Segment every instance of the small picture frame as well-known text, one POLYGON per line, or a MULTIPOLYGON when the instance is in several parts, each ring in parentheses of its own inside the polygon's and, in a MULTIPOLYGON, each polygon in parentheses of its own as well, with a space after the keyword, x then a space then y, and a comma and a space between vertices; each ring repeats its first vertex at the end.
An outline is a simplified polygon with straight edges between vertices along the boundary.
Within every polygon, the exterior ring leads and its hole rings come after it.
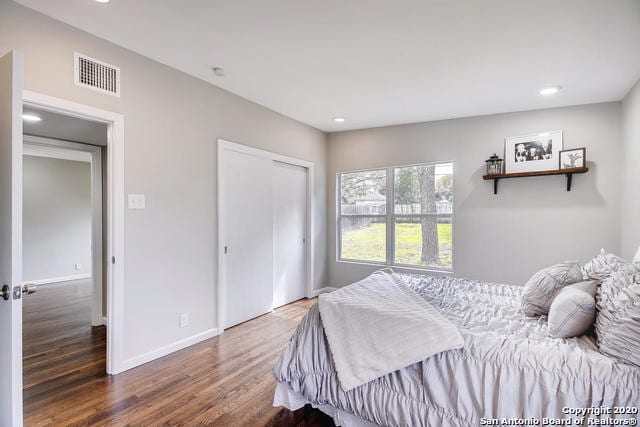
POLYGON ((582 168, 586 167, 586 148, 577 148, 571 149, 561 150, 559 154, 559 169, 562 170, 567 169, 582 168))

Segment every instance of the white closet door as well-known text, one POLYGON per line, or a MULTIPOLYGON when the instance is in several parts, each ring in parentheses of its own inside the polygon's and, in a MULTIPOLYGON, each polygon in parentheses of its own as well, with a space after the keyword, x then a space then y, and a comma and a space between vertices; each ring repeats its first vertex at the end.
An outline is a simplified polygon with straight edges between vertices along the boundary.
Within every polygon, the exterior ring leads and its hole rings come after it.
POLYGON ((305 297, 306 281, 305 254, 306 246, 307 198, 307 169, 305 168, 284 163, 274 162, 274 234, 275 268, 273 306, 277 307, 300 299, 305 297))
POLYGON ((227 252, 224 256, 225 268, 225 296, 224 323, 226 328, 248 320, 271 311, 273 298, 273 227, 273 162, 270 160, 226 149, 223 158, 223 211, 225 228, 223 232, 227 252))

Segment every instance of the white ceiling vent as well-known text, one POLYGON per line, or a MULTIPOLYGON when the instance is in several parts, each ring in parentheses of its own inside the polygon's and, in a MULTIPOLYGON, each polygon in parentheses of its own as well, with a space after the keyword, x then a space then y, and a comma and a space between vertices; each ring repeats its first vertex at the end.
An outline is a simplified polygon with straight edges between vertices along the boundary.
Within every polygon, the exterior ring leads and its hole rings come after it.
POLYGON ((79 53, 75 53, 75 84, 84 87, 115 96, 120 96, 120 71, 119 67, 114 66, 79 53))

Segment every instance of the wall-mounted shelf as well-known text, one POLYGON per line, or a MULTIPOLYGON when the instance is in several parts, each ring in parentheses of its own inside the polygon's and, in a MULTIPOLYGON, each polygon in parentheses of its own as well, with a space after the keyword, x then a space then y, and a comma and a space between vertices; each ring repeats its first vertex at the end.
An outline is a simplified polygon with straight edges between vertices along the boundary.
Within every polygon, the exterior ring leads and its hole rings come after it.
POLYGON ((585 173, 590 169, 587 167, 583 167, 579 168, 575 168, 559 170, 554 170, 530 172, 524 172, 493 175, 483 175, 484 180, 494 180, 494 194, 497 194, 498 188, 498 181, 501 179, 517 178, 538 176, 559 175, 566 175, 567 179, 567 191, 571 191, 572 179, 573 174, 580 174, 585 173))

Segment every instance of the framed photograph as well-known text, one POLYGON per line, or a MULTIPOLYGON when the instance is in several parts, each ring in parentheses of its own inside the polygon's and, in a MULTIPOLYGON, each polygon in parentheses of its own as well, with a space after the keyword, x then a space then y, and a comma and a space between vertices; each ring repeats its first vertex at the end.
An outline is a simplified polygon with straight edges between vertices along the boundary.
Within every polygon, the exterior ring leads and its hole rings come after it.
POLYGON ((559 169, 563 169, 580 168, 586 167, 586 148, 578 148, 574 149, 561 150, 559 154, 559 169))
POLYGON ((546 132, 512 137, 505 138, 505 173, 530 172, 552 170, 557 170, 559 162, 559 153, 563 148, 563 143, 562 130, 546 132))

